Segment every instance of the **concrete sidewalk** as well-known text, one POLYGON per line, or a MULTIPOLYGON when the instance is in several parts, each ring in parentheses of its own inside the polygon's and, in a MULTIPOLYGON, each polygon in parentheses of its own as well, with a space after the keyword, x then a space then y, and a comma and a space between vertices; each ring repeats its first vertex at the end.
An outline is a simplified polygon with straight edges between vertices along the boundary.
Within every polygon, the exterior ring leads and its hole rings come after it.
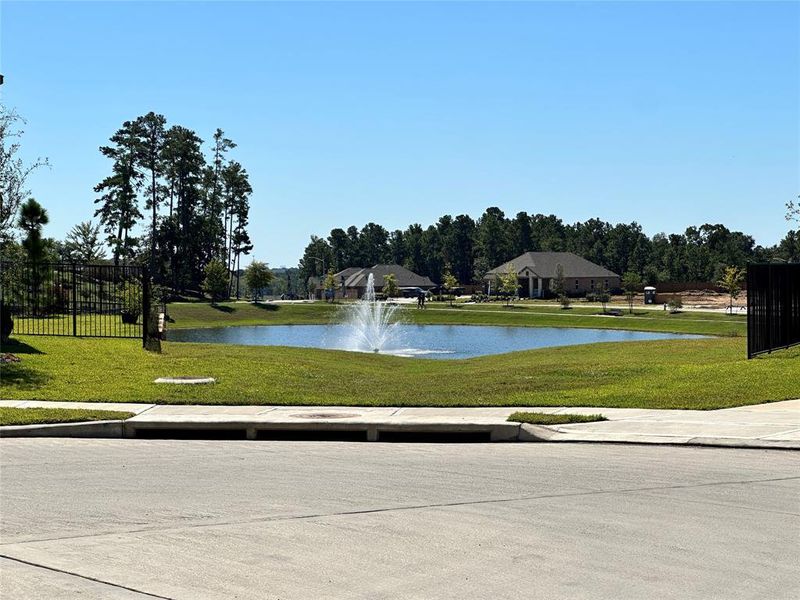
POLYGON ((740 447, 800 449, 800 399, 781 402, 710 411, 561 407, 421 408, 374 407, 175 405, 115 403, 0 401, 0 406, 15 407, 91 408, 134 412, 136 416, 124 422, 108 421, 93 423, 0 427, 0 437, 35 436, 125 437, 158 437, 162 435, 225 435, 250 439, 270 439, 303 435, 323 438, 350 435, 352 439, 400 441, 410 434, 416 434, 416 438, 447 436, 489 441, 610 442, 656 444, 683 444, 740 447), (505 420, 518 409, 551 413, 603 414, 609 421, 552 426, 522 425, 505 420))

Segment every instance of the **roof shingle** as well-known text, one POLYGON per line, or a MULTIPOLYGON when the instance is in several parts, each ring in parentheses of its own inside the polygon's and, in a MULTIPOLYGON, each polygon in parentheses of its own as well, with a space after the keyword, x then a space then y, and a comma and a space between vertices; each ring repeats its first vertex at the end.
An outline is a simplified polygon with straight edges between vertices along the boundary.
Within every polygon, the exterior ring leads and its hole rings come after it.
POLYGON ((528 252, 487 272, 484 279, 492 279, 498 275, 506 272, 511 264, 518 274, 527 269, 537 276, 543 278, 556 278, 556 269, 559 264, 563 267, 564 278, 599 278, 620 277, 616 273, 570 252, 528 252))

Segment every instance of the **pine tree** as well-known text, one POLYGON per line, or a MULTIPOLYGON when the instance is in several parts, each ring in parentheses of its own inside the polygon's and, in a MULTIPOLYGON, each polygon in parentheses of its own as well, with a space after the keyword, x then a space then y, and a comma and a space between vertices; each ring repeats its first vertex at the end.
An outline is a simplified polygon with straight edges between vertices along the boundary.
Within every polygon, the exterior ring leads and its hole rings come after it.
POLYGON ((102 243, 100 239, 100 225, 93 225, 91 221, 85 221, 74 226, 66 236, 65 245, 65 249, 70 259, 82 263, 90 263, 105 259, 105 251, 102 243))
POLYGON ((103 155, 113 160, 112 173, 94 188, 95 192, 103 194, 94 202, 101 205, 95 212, 104 228, 107 235, 107 241, 112 248, 115 265, 132 257, 137 241, 130 232, 142 215, 138 207, 138 192, 142 179, 142 174, 138 169, 140 125, 136 122, 126 121, 123 125, 110 139, 113 145, 100 147, 100 151, 103 155))
POLYGON ((138 137, 137 144, 137 162, 141 170, 147 173, 147 184, 145 208, 151 210, 151 219, 149 240, 150 248, 150 263, 152 272, 156 273, 157 255, 157 227, 158 211, 166 190, 161 180, 163 172, 163 153, 166 131, 165 133, 166 117, 151 111, 145 115, 137 118, 135 122, 138 137))

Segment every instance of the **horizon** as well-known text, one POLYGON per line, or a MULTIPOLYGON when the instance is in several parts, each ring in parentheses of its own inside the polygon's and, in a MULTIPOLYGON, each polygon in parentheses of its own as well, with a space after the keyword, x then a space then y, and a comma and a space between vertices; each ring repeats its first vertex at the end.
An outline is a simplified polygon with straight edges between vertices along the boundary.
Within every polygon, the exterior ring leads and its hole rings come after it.
POLYGON ((800 107, 799 6, 793 3, 485 4, 39 3, 5 2, 0 6, 2 101, 27 119, 21 154, 25 159, 48 156, 53 168, 38 170, 29 181, 33 196, 47 208, 51 218, 44 235, 62 239, 73 225, 93 217, 94 186, 110 173, 110 162, 97 151, 124 122, 152 110, 196 131, 207 144, 217 126, 239 146, 229 154, 249 171, 252 184, 250 231, 256 249, 242 261, 263 260, 275 267, 295 267, 312 234, 326 238, 332 228, 375 222, 393 231, 417 222, 427 227, 444 214, 478 216, 493 205, 512 217, 518 212, 554 214, 568 224, 593 218, 613 223, 639 223, 647 235, 685 232, 686 227, 720 223, 754 237, 758 245, 774 246, 793 226, 784 219, 785 203, 796 198, 800 189, 800 107), (35 29, 39 38, 33 47, 28 32, 35 29))

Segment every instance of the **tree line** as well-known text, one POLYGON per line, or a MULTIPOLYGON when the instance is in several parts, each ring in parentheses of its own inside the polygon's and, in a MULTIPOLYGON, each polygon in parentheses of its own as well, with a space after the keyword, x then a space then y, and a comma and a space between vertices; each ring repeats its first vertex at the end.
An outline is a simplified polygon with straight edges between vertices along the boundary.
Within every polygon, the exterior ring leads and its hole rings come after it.
POLYGON ((226 156, 237 145, 218 128, 213 134, 209 157, 202 152, 203 141, 194 131, 180 125, 168 126, 165 116, 151 112, 125 123, 99 151, 112 161, 111 173, 95 186, 97 209, 94 216, 99 217, 115 265, 132 261, 147 262, 151 267, 154 280, 176 292, 200 289, 208 263, 217 260, 228 273, 239 267, 241 256, 249 253, 253 247, 247 230, 252 190, 247 172, 240 163, 226 156), (134 235, 135 226, 140 225, 141 236, 134 235))
POLYGON ((448 271, 462 284, 480 282, 487 271, 528 251, 570 251, 619 274, 636 272, 647 285, 665 281, 718 281, 727 266, 743 267, 748 262, 773 260, 800 261, 800 231, 791 230, 779 244, 766 248, 756 244, 753 237, 742 232, 730 230, 722 224, 706 224, 688 227, 683 233, 646 235, 637 222, 614 224, 598 219, 570 224, 554 215, 520 213, 508 218, 499 207, 489 207, 477 220, 465 214, 454 217, 446 214, 427 227, 415 223, 402 230, 390 231, 376 223, 368 223, 362 227, 335 228, 325 237, 312 236, 298 264, 302 281, 323 276, 323 269, 337 271, 350 267, 368 267, 376 264, 397 263, 440 284, 448 271))
MULTIPOLYGON (((213 134, 209 152, 204 152, 202 139, 193 130, 177 124, 169 126, 163 115, 150 112, 124 123, 99 150, 111 162, 110 173, 94 187, 97 225, 89 220, 74 225, 63 242, 47 237, 37 241, 36 261, 71 260, 89 262, 107 260, 106 248, 110 249, 110 259, 115 264, 149 264, 154 282, 177 293, 201 290, 210 263, 228 273, 239 269, 242 255, 248 255, 253 247, 247 230, 252 189, 247 171, 238 161, 229 159, 227 154, 237 146, 218 128, 213 134)), ((26 165, 17 156, 23 121, 15 112, 0 107, 0 252, 6 260, 35 259, 32 253, 14 240, 13 229, 27 231, 18 215, 26 205, 29 217, 37 210, 43 210, 40 203, 30 204, 26 180, 33 170, 48 163, 45 158, 26 165)), ((232 292, 233 278, 228 277, 228 293, 232 292)))

